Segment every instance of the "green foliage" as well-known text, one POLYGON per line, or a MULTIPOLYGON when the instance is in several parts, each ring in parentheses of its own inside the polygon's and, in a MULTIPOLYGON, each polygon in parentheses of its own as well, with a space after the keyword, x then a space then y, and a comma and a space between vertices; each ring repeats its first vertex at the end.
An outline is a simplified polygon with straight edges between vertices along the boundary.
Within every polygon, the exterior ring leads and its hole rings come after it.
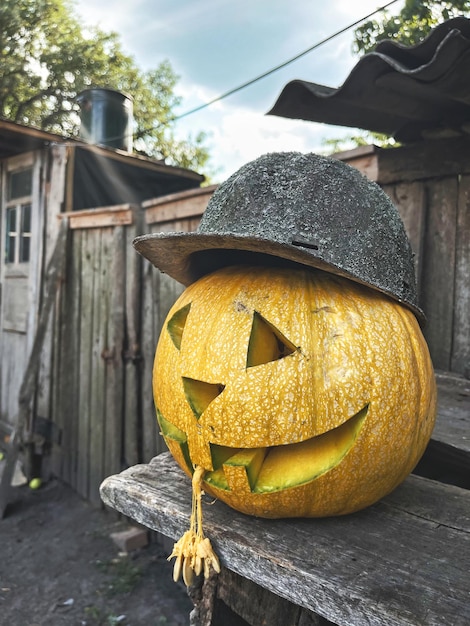
POLYGON ((104 31, 96 27, 85 27, 74 12, 73 0, 0 0, 0 117, 67 136, 77 136, 79 128, 78 107, 75 100, 78 93, 90 87, 107 87, 131 94, 134 98, 135 136, 144 139, 146 153, 156 158, 166 158, 167 162, 199 170, 207 164, 209 157, 208 149, 204 146, 205 134, 201 133, 193 140, 179 141, 175 139, 172 124, 174 109, 181 101, 174 92, 178 79, 168 61, 161 62, 155 69, 144 72, 137 67, 133 58, 124 53, 117 33, 104 31))
POLYGON ((322 145, 326 148, 328 154, 340 152, 362 146, 373 144, 385 148, 399 147, 399 143, 387 135, 370 131, 362 131, 353 135, 348 135, 338 138, 329 138, 323 140, 322 145))
POLYGON ((456 0, 450 1, 442 0, 406 0, 403 8, 398 15, 394 16, 385 11, 383 19, 379 20, 369 20, 355 30, 353 48, 354 52, 362 54, 372 51, 380 40, 390 39, 406 46, 416 45, 425 38, 436 25, 450 18, 468 14, 470 10, 470 0, 456 0))

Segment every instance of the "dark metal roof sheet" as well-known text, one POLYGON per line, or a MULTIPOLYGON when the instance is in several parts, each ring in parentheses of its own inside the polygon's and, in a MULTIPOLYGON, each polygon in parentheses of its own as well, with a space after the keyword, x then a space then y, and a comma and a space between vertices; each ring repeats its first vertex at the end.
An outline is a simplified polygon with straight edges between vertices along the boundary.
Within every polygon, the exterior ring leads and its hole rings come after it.
POLYGON ((470 134, 470 20, 462 17, 449 20, 437 26, 424 41, 414 47, 406 47, 389 40, 379 43, 374 51, 363 56, 352 70, 343 85, 337 89, 301 80, 293 80, 285 86, 274 106, 268 114, 291 118, 359 128, 387 134, 402 142, 418 141, 426 138, 470 134))

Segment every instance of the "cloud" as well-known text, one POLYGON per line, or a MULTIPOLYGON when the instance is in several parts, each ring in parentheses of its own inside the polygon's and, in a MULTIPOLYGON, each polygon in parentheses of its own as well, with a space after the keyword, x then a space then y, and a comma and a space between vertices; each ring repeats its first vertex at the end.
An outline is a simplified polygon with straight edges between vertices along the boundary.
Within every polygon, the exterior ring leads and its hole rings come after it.
MULTIPOLYGON (((316 152, 323 151, 322 144, 323 138, 331 132, 331 127, 312 123, 261 115, 248 109, 236 108, 230 108, 209 113, 205 112, 203 119, 198 119, 198 125, 209 130, 210 134, 208 141, 212 158, 212 163, 217 172, 217 181, 223 180, 244 164, 263 154, 271 152, 284 151, 316 152)), ((178 132, 182 133, 190 131, 192 123, 188 120, 179 126, 178 132)))

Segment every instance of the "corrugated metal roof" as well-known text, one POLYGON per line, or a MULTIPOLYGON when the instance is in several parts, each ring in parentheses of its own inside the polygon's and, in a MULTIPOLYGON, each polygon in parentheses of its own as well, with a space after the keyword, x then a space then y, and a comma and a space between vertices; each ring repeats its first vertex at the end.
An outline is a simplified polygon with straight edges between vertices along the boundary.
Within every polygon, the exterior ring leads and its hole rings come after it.
POLYGON ((449 20, 437 26, 424 41, 414 47, 405 47, 390 40, 379 43, 374 51, 363 56, 353 69, 342 86, 337 89, 301 80, 294 80, 285 86, 274 106, 268 114, 291 118, 359 128, 387 134, 404 143, 421 140, 426 138, 470 134, 470 20, 462 17, 449 20))

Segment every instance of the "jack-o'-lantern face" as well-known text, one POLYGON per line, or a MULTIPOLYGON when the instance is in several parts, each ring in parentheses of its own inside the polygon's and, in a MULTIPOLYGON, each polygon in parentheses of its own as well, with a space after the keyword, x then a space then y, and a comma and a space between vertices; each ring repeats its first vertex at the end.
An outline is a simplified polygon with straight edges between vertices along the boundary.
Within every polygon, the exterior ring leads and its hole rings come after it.
POLYGON ((230 267, 207 276, 190 286, 173 306, 164 325, 156 352, 153 383, 157 415, 163 436, 174 457, 189 475, 197 464, 206 470, 203 489, 242 512, 267 517, 340 515, 364 508, 389 492, 414 468, 429 440, 434 423, 436 395, 432 366, 427 347, 413 313, 386 297, 342 278, 312 270, 297 269, 230 267))

